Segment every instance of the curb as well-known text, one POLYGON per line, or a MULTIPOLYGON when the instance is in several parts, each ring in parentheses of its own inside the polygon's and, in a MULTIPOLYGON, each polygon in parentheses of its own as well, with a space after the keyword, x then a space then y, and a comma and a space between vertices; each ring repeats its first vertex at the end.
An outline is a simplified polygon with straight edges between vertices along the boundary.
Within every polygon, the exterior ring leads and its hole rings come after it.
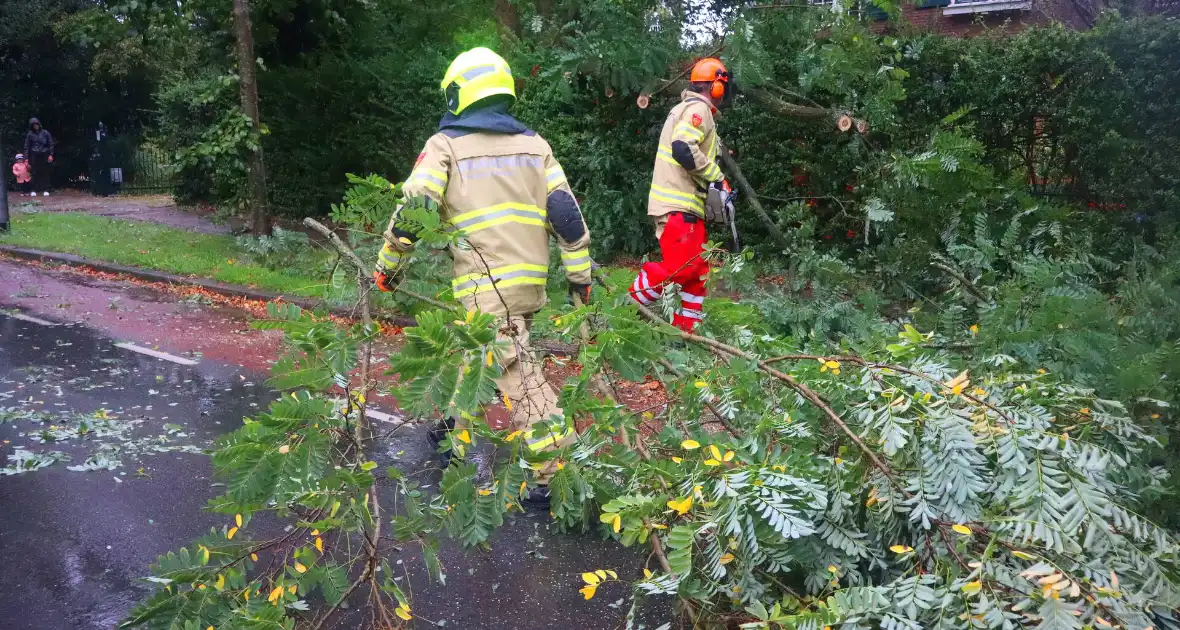
MULTIPOLYGON (((71 267, 91 269, 102 272, 120 274, 150 282, 196 286, 216 294, 267 302, 279 300, 296 305, 304 309, 313 310, 324 306, 322 302, 310 298, 287 296, 272 292, 218 282, 202 278, 185 276, 89 259, 77 255, 24 248, 0 244, 0 253, 24 260, 39 262, 47 262, 71 267)), ((562 343, 539 340, 533 345, 548 354, 560 356, 569 356, 576 353, 576 348, 562 343)), ((418 325, 416 319, 406 315, 374 314, 373 318, 382 323, 400 327, 410 327, 418 325)), ((356 318, 354 309, 345 307, 327 307, 331 314, 348 318, 356 318)))

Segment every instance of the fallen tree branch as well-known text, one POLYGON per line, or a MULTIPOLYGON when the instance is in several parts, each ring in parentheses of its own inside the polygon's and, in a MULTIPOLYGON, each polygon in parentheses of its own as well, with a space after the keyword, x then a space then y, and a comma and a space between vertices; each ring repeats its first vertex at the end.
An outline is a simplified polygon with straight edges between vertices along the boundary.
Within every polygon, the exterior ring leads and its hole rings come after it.
POLYGON ((772 238, 781 249, 788 251, 791 247, 785 236, 767 213, 759 200, 757 193, 742 173, 741 169, 737 162, 730 154, 726 145, 718 137, 718 153, 726 172, 738 185, 742 193, 761 220, 772 238))
POLYGON ((949 265, 937 260, 931 261, 931 266, 946 273, 956 280, 967 292, 981 302, 986 304, 993 300, 987 296, 970 280, 958 270, 949 265))
POLYGON ((725 354, 755 362, 761 371, 786 384, 823 413, 829 422, 841 430, 865 456, 869 462, 890 480, 895 486, 900 487, 898 482, 890 467, 863 441, 823 399, 806 385, 798 381, 789 375, 775 369, 768 363, 747 352, 719 341, 683 331, 670 325, 644 305, 635 304, 639 311, 643 316, 652 322, 675 331, 673 334, 687 341, 708 347, 714 354, 724 358, 725 354))
POLYGON ((784 101, 761 88, 755 87, 745 87, 742 92, 749 95, 761 105, 778 114, 789 117, 812 120, 824 120, 835 119, 847 112, 816 106, 800 105, 784 101))
MULTIPOLYGON (((719 410, 712 401, 705 401, 706 405, 722 425, 734 438, 740 438, 740 433, 719 410)), ((659 364, 678 378, 684 378, 684 374, 669 361, 665 358, 661 357, 658 361, 659 364)))

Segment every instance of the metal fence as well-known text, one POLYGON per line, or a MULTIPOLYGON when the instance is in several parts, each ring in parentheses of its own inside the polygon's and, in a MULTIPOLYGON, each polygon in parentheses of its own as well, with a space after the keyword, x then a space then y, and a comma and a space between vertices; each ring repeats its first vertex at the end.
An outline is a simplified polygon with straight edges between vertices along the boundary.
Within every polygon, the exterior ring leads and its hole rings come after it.
POLYGON ((112 164, 112 181, 122 181, 121 191, 128 193, 171 193, 175 186, 175 177, 170 158, 166 151, 151 146, 138 148, 121 164, 112 164))

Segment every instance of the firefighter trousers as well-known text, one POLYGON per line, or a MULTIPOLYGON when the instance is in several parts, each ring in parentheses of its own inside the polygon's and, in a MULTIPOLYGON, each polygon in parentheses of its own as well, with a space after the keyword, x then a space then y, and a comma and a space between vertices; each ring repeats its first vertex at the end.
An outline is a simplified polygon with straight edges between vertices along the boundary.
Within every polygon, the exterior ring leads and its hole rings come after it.
MULTIPOLYGON (((497 335, 498 347, 496 357, 502 368, 502 374, 494 380, 510 413, 509 432, 521 431, 527 448, 534 452, 545 452, 559 449, 575 441, 576 435, 572 421, 565 420, 563 411, 557 404, 558 394, 544 377, 541 364, 532 351, 530 341, 531 314, 524 316, 512 316, 503 323, 497 335)), ((557 469, 557 460, 548 460, 537 470, 536 481, 538 485, 546 485, 557 469)), ((456 426, 461 427, 470 420, 459 419, 456 426)))
POLYGON ((668 284, 675 283, 680 286, 680 308, 673 317, 673 325, 689 333, 703 317, 702 306, 707 293, 705 283, 710 267, 702 255, 708 238, 704 220, 692 214, 674 212, 654 218, 656 235, 660 245, 662 261, 645 263, 632 286, 630 294, 635 301, 646 306, 659 300, 668 284))

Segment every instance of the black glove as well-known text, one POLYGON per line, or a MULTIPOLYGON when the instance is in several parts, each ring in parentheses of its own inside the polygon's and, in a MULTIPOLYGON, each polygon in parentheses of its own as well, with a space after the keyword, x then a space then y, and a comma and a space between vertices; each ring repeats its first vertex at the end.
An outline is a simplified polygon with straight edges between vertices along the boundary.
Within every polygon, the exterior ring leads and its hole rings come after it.
MULTIPOLYGON (((591 284, 584 284, 570 283, 569 288, 569 292, 572 301, 575 298, 581 301, 581 306, 587 306, 591 304, 591 284)), ((575 306, 577 306, 577 302, 575 301, 575 306)))

